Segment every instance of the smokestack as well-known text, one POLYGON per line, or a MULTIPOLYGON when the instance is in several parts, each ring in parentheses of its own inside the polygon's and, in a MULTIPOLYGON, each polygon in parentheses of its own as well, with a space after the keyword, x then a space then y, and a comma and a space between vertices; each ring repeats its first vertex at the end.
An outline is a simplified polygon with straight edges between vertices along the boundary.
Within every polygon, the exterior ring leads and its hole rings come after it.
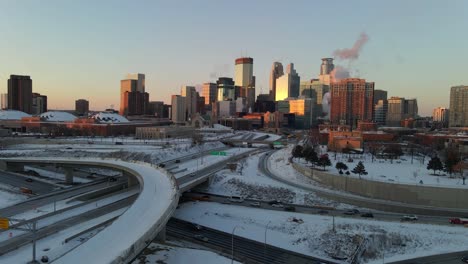
POLYGON ((330 74, 333 70, 334 69, 333 58, 322 58, 322 62, 321 66, 320 75, 323 75, 330 74))

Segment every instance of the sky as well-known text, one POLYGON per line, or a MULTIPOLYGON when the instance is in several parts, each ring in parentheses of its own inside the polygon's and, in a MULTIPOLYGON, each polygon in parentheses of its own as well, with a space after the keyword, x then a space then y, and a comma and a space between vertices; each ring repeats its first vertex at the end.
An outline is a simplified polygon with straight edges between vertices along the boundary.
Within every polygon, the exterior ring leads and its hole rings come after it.
POLYGON ((335 64, 347 67, 353 76, 375 82, 375 89, 387 90, 389 95, 418 99, 420 115, 430 115, 436 106, 449 106, 450 87, 456 85, 468 85, 468 15, 468 1, 460 0, 437 1, 421 0, 366 1, 258 0, 188 0, 184 1, 56 0, 0 0, 0 92, 6 93, 9 74, 31 75, 34 91, 48 96, 49 109, 74 109, 74 101, 80 98, 89 99, 92 111, 112 107, 118 110, 120 97, 120 81, 128 73, 140 72, 146 74, 146 88, 151 100, 169 103, 171 94, 179 94, 181 85, 199 85, 205 82, 213 82, 220 76, 234 77, 234 60, 245 55, 253 58, 257 93, 267 93, 269 88, 269 73, 273 62, 293 63, 302 80, 318 77, 322 57, 333 57, 334 51, 352 47, 363 32, 368 38, 354 61, 335 60, 335 64))

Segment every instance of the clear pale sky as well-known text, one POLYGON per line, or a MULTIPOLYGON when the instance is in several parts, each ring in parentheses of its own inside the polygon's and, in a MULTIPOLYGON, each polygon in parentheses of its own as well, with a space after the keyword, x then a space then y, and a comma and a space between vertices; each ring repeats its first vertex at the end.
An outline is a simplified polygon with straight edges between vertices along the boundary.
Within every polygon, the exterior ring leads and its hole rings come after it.
POLYGON ((332 56, 334 49, 350 48, 363 31, 369 38, 356 61, 343 64, 353 70, 354 76, 374 81, 376 89, 388 90, 390 96, 399 96, 418 99, 420 114, 427 115, 437 106, 448 106, 450 86, 468 84, 468 1, 415 1, 400 0, 386 1, 285 1, 239 0, 233 1, 209 0, 164 1, 56 0, 0 0, 0 92, 6 92, 9 74, 32 75, 34 91, 49 96, 49 109, 73 109, 75 100, 81 98, 90 100, 90 109, 99 110, 112 106, 118 109, 120 81, 126 73, 137 72, 146 74, 146 87, 152 101, 160 100, 170 103, 170 95, 178 93, 181 85, 195 85, 214 80, 216 76, 234 77, 234 59, 241 56, 254 57, 254 73, 257 77, 257 93, 268 91, 269 71, 274 60, 286 64, 292 61, 302 80, 316 78, 319 73, 321 58, 332 56))

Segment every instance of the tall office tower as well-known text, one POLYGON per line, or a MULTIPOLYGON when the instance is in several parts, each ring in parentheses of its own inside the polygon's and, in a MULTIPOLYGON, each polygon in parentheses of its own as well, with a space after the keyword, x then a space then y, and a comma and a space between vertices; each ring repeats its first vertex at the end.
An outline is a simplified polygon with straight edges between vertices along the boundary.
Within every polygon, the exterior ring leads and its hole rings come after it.
POLYGON ((144 93, 145 91, 145 75, 140 73, 129 73, 131 74, 127 74, 126 79, 129 80, 135 80, 137 81, 136 86, 136 91, 144 93))
POLYGON ((160 101, 150 101, 148 105, 147 114, 158 118, 163 118, 163 110, 164 102, 160 101))
POLYGON ((386 123, 386 119, 388 107, 388 101, 386 100, 379 100, 374 106, 374 121, 379 125, 385 125, 386 123))
POLYGON ((329 85, 326 85, 317 79, 313 79, 309 81, 302 81, 300 84, 300 96, 302 96, 306 98, 312 98, 316 102, 313 111, 317 116, 321 116, 322 114, 323 107, 322 106, 322 101, 324 96, 328 91, 329 93, 329 85))
POLYGON ((320 71, 320 75, 324 75, 329 74, 334 70, 333 58, 322 58, 322 62, 320 71))
POLYGON ((450 96, 450 105, 449 126, 452 127, 468 127, 468 86, 455 86, 451 87, 450 96))
POLYGON ((10 75, 10 79, 8 81, 8 109, 11 109, 26 112, 24 113, 32 114, 32 81, 30 77, 31 76, 10 75))
POLYGON ((192 116, 193 118, 197 111, 198 94, 194 86, 182 86, 181 89, 181 95, 186 98, 184 99, 186 100, 185 104, 186 110, 186 120, 191 120, 192 116))
POLYGON ((75 101, 75 112, 79 115, 84 115, 89 112, 89 101, 84 99, 79 99, 75 101))
POLYGON ((432 114, 433 120, 434 122, 438 122, 442 124, 444 128, 448 126, 449 118, 449 109, 448 109, 444 107, 438 107, 433 110, 433 116, 432 114))
POLYGON ((418 114, 418 108, 417 99, 405 99, 405 103, 404 114, 403 119, 410 118, 417 118, 418 114))
POLYGON ((217 97, 217 87, 216 83, 204 83, 202 87, 202 95, 205 99, 205 105, 211 105, 211 103, 215 102, 217 97))
POLYGON ((278 78, 284 75, 283 66, 280 62, 274 62, 270 73, 270 79, 269 83, 270 87, 270 94, 272 102, 278 100, 275 98, 276 94, 276 83, 278 78))
POLYGON ((234 81, 236 86, 238 86, 242 87, 241 92, 241 97, 247 97, 247 89, 252 86, 253 68, 253 58, 247 57, 243 57, 235 60, 235 76, 234 81))
POLYGON ((186 121, 185 116, 185 110, 186 108, 185 103, 186 101, 184 97, 180 95, 172 95, 171 100, 171 106, 172 110, 171 119, 174 123, 182 123, 186 121))
POLYGON ((403 118, 405 111, 405 98, 397 97, 391 97, 388 101, 387 113, 386 118, 386 125, 389 126, 401 126, 401 122, 403 118))
POLYGON ((374 105, 376 105, 377 104, 379 100, 387 100, 387 91, 381 90, 377 90, 379 89, 375 90, 374 91, 374 105))
POLYGON ((1 96, 0 101, 0 108, 1 110, 8 109, 8 93, 5 93, 0 95, 1 96))
POLYGON ((313 126, 317 125, 317 116, 314 110, 314 106, 316 102, 315 98, 307 98, 303 97, 301 98, 293 99, 289 99, 289 113, 293 113, 295 116, 295 129, 309 129, 313 126))
POLYGON ((233 101, 236 99, 235 96, 235 87, 234 82, 232 78, 222 77, 220 77, 217 82, 217 101, 233 101))
POLYGON ((361 120, 365 121, 369 121, 373 119, 373 111, 374 107, 373 102, 373 95, 375 83, 373 82, 368 82, 364 79, 352 78, 347 78, 331 84, 331 100, 330 121, 335 124, 340 124, 349 125, 354 128, 357 127, 357 122, 361 120))
POLYGON ((320 70, 319 80, 326 85, 330 85, 333 80, 332 79, 332 73, 334 69, 333 58, 322 58, 322 62, 320 70))
POLYGON ((276 87, 275 100, 283 100, 287 98, 294 97, 298 97, 299 95, 300 82, 300 78, 296 71, 295 71, 293 63, 289 63, 287 67, 286 74, 280 77, 276 80, 276 87))
POLYGON ((47 112, 47 96, 39 94, 40 93, 32 93, 32 105, 33 103, 32 110, 33 114, 38 115, 42 113, 47 112))
MULTIPOLYGON (((144 92, 145 88, 144 83, 144 74, 142 80, 129 79, 121 80, 121 96, 120 109, 119 113, 124 116, 137 115, 142 115, 146 114, 149 101, 149 93, 144 92)), ((138 74, 139 77, 143 74, 138 74)))

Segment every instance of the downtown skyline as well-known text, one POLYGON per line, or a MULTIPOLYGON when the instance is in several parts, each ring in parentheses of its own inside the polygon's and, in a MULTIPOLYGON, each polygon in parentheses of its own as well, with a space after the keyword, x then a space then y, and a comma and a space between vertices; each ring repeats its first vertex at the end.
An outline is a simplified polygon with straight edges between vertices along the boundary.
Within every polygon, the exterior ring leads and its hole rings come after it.
POLYGON ((274 61, 279 61, 284 65, 293 63, 302 80, 317 78, 320 70, 321 58, 333 56, 335 50, 352 47, 362 32, 369 37, 355 61, 343 63, 336 59, 336 64, 351 68, 352 77, 364 78, 375 83, 375 88, 388 91, 388 95, 419 99, 421 116, 430 115, 437 106, 449 107, 450 87, 468 83, 464 62, 468 60, 468 54, 464 50, 468 43, 468 38, 461 33, 468 24, 468 19, 462 15, 468 4, 462 1, 450 1, 451 5, 430 1, 379 3, 359 0, 359 6, 336 2, 327 3, 298 1, 285 6, 285 2, 276 1, 267 7, 256 1, 245 8, 247 0, 233 3, 208 1, 202 6, 187 2, 176 18, 166 15, 178 7, 177 3, 149 2, 137 5, 122 1, 110 8, 107 1, 97 3, 52 1, 45 3, 26 1, 22 2, 0 3, 0 34, 10 41, 0 43, 0 92, 6 93, 7 79, 10 74, 22 74, 32 76, 33 90, 49 96, 49 109, 72 109, 77 98, 89 99, 92 110, 102 110, 111 106, 118 110, 120 81, 128 72, 140 72, 146 75, 146 88, 151 100, 169 103, 171 94, 179 94, 181 85, 201 86, 205 82, 215 82, 218 77, 234 77, 234 60, 244 55, 255 59, 253 73, 256 77, 257 95, 269 91, 269 72, 274 61), (242 16, 233 21, 222 20, 223 15, 242 12, 242 16), (275 16, 282 8, 285 19, 277 20, 275 16), (347 16, 347 7, 355 11, 347 16), (323 27, 323 21, 328 21, 328 27, 323 27), (227 38, 223 41, 219 40, 221 35, 227 38), (417 13, 425 14, 418 18, 417 13), (362 12, 365 16, 355 14, 362 12))

